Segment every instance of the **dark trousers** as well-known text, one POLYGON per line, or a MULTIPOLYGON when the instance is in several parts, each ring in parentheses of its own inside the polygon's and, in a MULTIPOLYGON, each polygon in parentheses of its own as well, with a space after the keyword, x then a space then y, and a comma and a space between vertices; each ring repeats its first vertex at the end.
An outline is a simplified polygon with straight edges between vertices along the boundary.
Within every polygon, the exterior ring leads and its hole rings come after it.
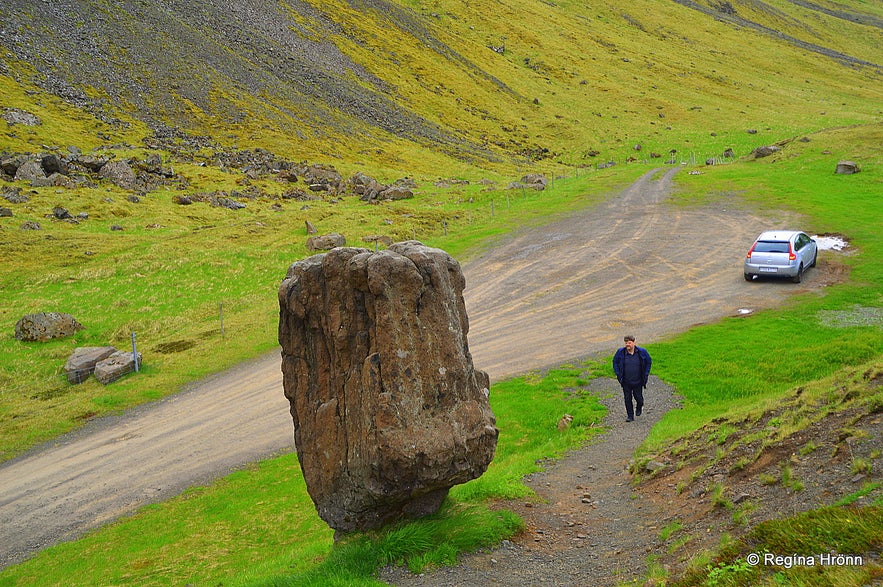
POLYGON ((642 407, 644 402, 643 393, 643 387, 640 383, 636 384, 624 383, 622 385, 625 406, 628 419, 634 419, 634 408, 636 407, 640 410, 642 407))

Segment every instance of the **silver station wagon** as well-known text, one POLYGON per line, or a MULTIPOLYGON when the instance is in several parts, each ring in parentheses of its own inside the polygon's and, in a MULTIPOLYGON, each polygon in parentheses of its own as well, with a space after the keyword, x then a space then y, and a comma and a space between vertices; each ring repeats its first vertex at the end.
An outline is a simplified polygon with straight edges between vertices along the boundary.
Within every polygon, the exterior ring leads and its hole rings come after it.
POLYGON ((760 234, 747 254, 744 263, 744 277, 748 282, 760 276, 790 277, 793 282, 800 283, 805 270, 816 265, 818 249, 816 241, 802 231, 767 231, 760 234))

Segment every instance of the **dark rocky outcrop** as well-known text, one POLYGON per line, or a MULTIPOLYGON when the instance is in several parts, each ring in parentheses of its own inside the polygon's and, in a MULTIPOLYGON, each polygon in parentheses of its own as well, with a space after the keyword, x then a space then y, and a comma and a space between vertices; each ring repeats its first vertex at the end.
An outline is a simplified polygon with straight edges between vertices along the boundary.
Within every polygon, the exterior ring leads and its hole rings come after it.
POLYGON ((466 283, 458 263, 444 252, 409 240, 378 252, 360 248, 340 248, 293 263, 279 289, 280 316, 279 335, 285 396, 290 400, 296 446, 308 489, 321 518, 341 532, 372 528, 405 516, 420 516, 436 511, 452 486, 480 476, 493 458, 498 433, 488 401, 488 374, 474 369, 467 342, 468 320, 462 295, 466 283))
POLYGON ((25 315, 17 322, 15 328, 15 337, 19 340, 29 342, 44 342, 52 339, 70 336, 84 328, 71 314, 52 312, 42 312, 25 315))

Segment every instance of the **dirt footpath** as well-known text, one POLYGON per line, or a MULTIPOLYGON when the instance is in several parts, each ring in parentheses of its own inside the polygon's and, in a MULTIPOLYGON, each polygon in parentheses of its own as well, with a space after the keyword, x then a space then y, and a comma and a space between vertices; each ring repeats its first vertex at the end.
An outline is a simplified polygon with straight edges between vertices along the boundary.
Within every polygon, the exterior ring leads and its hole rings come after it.
MULTIPOLYGON (((700 208, 682 208, 666 203, 675 169, 647 174, 607 203, 554 224, 525 231, 464 266, 467 283, 465 294, 470 324, 469 341, 475 365, 497 380, 533 369, 540 369, 576 358, 613 353, 624 333, 634 333, 642 345, 702 323, 780 303, 789 293, 819 288, 830 281, 824 257, 800 285, 783 282, 746 283, 741 276, 742 253, 762 228, 794 224, 790 217, 762 218, 721 202, 700 208)), ((282 387, 278 352, 200 382, 181 394, 117 417, 91 422, 86 428, 0 466, 0 568, 21 561, 49 545, 75 538, 96 527, 148 503, 164 500, 191 486, 203 484, 249 462, 293 449, 293 429, 282 387)))
POLYGON ((520 587, 536 585, 612 587, 639 579, 647 573, 647 555, 659 550, 657 535, 668 522, 669 514, 657 504, 643 499, 633 486, 628 467, 635 452, 656 422, 678 405, 672 389, 652 375, 645 393, 645 410, 634 422, 626 423, 621 390, 616 379, 595 379, 588 388, 610 409, 603 423, 606 432, 586 446, 548 464, 544 471, 530 475, 524 482, 536 492, 536 498, 504 502, 498 505, 517 513, 525 523, 525 531, 495 550, 486 550, 462 556, 456 566, 438 568, 416 575, 401 566, 382 569, 380 579, 398 587, 456 587, 468 585, 486 585, 520 587))

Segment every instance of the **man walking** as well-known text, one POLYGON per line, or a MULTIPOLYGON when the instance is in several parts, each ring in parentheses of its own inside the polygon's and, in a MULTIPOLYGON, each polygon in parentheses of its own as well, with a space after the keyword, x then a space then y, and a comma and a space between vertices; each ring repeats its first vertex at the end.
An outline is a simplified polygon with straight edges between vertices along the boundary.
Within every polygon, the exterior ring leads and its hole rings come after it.
POLYGON ((635 415, 641 416, 644 402, 643 391, 647 384, 650 372, 652 360, 648 352, 643 348, 636 346, 634 336, 628 334, 624 339, 625 346, 617 350, 613 358, 613 369, 622 387, 627 416, 627 422, 633 422, 635 415))

